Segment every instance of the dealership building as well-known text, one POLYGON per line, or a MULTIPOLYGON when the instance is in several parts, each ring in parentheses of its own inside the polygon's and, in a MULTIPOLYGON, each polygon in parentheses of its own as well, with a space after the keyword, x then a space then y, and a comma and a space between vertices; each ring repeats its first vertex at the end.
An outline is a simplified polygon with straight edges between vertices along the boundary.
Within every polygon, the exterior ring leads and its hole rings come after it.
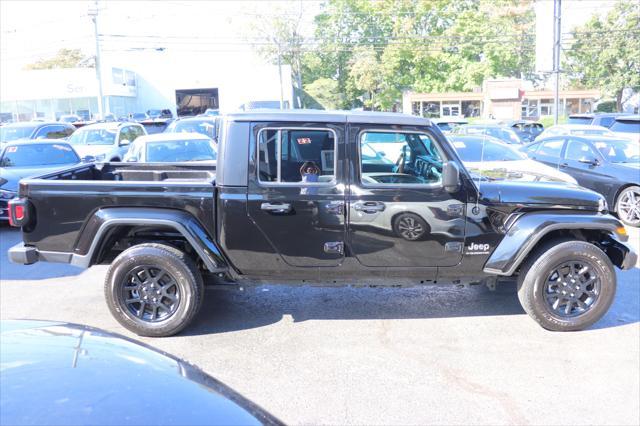
MULTIPOLYGON (((476 117, 502 119, 538 119, 542 117, 554 115, 554 93, 550 90, 537 90, 530 87, 523 80, 517 79, 497 79, 485 81, 482 86, 471 92, 419 93, 409 91, 403 92, 403 112, 424 117, 440 117, 453 116, 476 117)), ((593 112, 596 104, 602 97, 600 90, 561 90, 559 94, 560 102, 560 108, 559 115, 566 115, 593 112)))
MULTIPOLYGON (((278 67, 256 60, 239 56, 225 58, 223 67, 214 58, 170 57, 158 53, 130 56, 120 56, 118 63, 105 63, 101 68, 104 113, 114 113, 118 117, 154 109, 169 109, 176 115, 194 115, 208 108, 217 108, 223 112, 236 110, 250 104, 280 104, 281 96, 285 106, 292 106, 293 96, 290 66, 282 66, 281 77, 278 67)), ((82 117, 95 117, 98 113, 99 84, 95 68, 59 69, 3 72, 0 81, 0 111, 3 120, 27 121, 35 118, 56 119, 65 114, 76 114, 82 117)))

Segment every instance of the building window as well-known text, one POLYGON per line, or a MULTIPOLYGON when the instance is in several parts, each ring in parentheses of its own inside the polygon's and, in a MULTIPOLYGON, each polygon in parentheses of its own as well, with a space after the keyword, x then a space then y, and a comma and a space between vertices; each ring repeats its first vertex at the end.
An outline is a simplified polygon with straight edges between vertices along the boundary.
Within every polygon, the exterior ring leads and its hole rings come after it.
POLYGON ((545 99, 540 101, 540 116, 549 116, 553 115, 554 107, 553 100, 545 99))
POLYGON ((126 71, 125 73, 125 77, 126 85, 129 86, 134 87, 136 86, 136 82, 135 73, 130 71, 126 71))
POLYGON ((538 101, 536 100, 523 99, 521 109, 522 114, 522 118, 536 118, 539 116, 538 111, 538 101))
POLYGON ((439 117, 440 115, 440 102, 429 102, 423 101, 422 104, 422 115, 423 117, 432 118, 439 117))
POLYGON ((112 80, 114 84, 118 85, 122 85, 124 82, 124 72, 122 69, 116 68, 112 68, 112 80))
POLYGON ((461 101, 461 112, 464 117, 479 117, 481 113, 481 105, 480 101, 461 101))
POLYGON ((421 110, 420 109, 421 103, 419 102, 412 102, 412 114, 418 116, 422 115, 421 114, 421 110))
POLYGON ((449 116, 459 116, 460 114, 460 103, 458 102, 453 103, 449 102, 450 103, 443 103, 442 106, 442 110, 441 115, 442 117, 449 116))

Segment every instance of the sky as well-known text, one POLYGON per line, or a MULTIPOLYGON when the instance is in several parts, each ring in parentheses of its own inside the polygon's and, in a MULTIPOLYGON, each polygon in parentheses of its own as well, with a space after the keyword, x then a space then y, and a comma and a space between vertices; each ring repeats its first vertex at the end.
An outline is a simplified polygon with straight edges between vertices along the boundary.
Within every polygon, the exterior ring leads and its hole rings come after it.
MULTIPOLYGON (((254 56, 254 51, 248 41, 265 42, 251 32, 251 21, 283 13, 300 16, 301 30, 310 34, 313 29, 313 16, 320 11, 321 1, 316 0, 266 1, 149 1, 99 0, 99 30, 103 55, 108 58, 163 49, 165 53, 181 53, 180 57, 187 55, 215 55, 222 63, 224 57, 235 55, 254 56)), ((2 70, 18 70, 26 64, 51 56, 61 48, 79 48, 89 56, 95 52, 93 23, 89 14, 94 5, 94 1, 83 0, 67 1, 0 0, 0 66, 2 70)), ((563 0, 563 33, 583 22, 595 12, 607 12, 614 0, 563 0)), ((538 39, 540 46, 551 44, 553 0, 538 0, 537 11, 539 10, 538 39)))

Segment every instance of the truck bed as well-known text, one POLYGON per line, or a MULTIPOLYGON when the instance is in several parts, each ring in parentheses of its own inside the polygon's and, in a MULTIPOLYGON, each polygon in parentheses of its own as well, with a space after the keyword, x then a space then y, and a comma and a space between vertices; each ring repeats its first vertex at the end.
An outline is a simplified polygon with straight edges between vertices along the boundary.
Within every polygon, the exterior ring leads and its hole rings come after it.
POLYGON ((214 230, 215 194, 215 165, 210 164, 116 163, 99 163, 76 166, 35 178, 21 180, 18 197, 28 197, 35 220, 29 228, 23 228, 25 244, 35 246, 42 251, 65 252, 77 252, 83 248, 78 246, 80 232, 97 211, 106 207, 146 207, 174 209, 189 212, 207 229, 214 230))

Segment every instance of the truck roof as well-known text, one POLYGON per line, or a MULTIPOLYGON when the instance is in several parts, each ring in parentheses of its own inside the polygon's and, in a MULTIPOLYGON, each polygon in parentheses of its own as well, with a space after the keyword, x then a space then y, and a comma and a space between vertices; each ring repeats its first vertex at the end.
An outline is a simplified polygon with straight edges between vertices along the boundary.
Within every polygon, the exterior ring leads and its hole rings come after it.
POLYGON ((307 110, 303 109, 295 110, 281 110, 265 109, 263 110, 253 110, 245 112, 236 112, 225 115, 226 119, 232 121, 255 121, 310 122, 337 123, 392 124, 420 126, 428 126, 432 124, 429 119, 405 114, 397 113, 362 111, 339 111, 317 110, 307 110))

